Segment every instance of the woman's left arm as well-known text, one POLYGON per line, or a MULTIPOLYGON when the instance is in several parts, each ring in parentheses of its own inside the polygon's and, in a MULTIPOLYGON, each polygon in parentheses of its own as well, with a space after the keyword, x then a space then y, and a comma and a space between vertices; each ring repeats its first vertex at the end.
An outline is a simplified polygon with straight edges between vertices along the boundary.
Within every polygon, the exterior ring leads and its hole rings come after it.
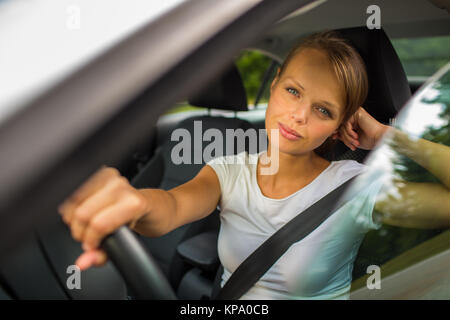
POLYGON ((404 227, 428 229, 433 228, 444 228, 450 226, 450 165, 450 147, 422 139, 410 139, 408 135, 397 129, 381 124, 367 113, 364 109, 360 108, 355 115, 340 129, 338 138, 354 151, 356 147, 364 149, 372 149, 387 131, 390 145, 397 151, 407 156, 433 174, 441 183, 423 183, 409 182, 399 179, 392 181, 392 185, 382 190, 376 201, 375 210, 380 217, 383 223, 404 227))

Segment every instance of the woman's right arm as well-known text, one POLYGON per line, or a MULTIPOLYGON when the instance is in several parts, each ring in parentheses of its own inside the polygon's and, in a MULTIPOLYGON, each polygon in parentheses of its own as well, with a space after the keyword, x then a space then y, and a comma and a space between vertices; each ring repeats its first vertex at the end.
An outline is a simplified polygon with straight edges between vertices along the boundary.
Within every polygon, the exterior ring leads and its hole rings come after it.
POLYGON ((212 213, 219 203, 221 192, 220 183, 213 169, 206 164, 193 179, 183 184, 168 191, 160 189, 142 189, 138 190, 148 201, 150 207, 147 214, 135 222, 134 230, 143 235, 151 237, 160 236, 165 234, 183 225, 203 218, 212 213))
POLYGON ((136 189, 130 185, 127 179, 121 176, 115 168, 102 168, 90 178, 57 208, 69 226, 74 239, 83 243, 83 248, 86 252, 77 260, 81 269, 85 269, 92 265, 103 265, 106 261, 106 256, 103 251, 98 248, 102 239, 123 225, 131 223, 135 225, 134 230, 141 234, 151 237, 161 236, 187 223, 198 220, 213 212, 219 201, 221 194, 220 183, 213 169, 205 164, 196 177, 182 185, 167 191, 159 189, 136 189))

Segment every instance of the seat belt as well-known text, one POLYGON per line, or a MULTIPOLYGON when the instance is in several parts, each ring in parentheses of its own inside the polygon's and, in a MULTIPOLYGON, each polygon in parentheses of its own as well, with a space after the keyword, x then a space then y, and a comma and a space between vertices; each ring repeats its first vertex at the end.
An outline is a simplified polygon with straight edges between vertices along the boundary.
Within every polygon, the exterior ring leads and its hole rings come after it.
POLYGON ((334 212, 340 207, 338 201, 346 188, 356 177, 353 177, 300 213, 277 231, 254 251, 248 258, 241 263, 225 284, 224 286, 213 299, 222 300, 234 300, 238 299, 250 289, 272 266, 289 248, 292 244, 299 241, 308 235, 313 231, 334 212))

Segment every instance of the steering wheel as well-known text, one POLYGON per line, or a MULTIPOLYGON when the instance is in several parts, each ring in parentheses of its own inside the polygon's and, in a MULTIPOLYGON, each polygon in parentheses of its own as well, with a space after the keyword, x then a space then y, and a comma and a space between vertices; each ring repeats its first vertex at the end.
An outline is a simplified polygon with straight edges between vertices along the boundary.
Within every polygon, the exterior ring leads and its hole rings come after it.
POLYGON ((128 227, 122 226, 114 233, 106 237, 101 244, 102 249, 106 252, 108 257, 115 266, 137 299, 144 300, 154 299, 163 300, 175 300, 177 298, 166 277, 160 269, 155 261, 137 238, 128 227))

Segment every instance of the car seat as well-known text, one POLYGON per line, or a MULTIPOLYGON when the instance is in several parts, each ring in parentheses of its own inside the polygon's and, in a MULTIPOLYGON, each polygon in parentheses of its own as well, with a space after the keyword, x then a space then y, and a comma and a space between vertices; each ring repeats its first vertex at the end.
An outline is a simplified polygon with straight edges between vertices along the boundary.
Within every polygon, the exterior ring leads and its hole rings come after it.
MULTIPOLYGON (((181 279, 192 266, 190 262, 180 256, 177 251, 177 246, 182 242, 200 233, 211 231, 212 238, 208 241, 217 242, 217 236, 219 228, 219 219, 218 212, 216 209, 212 214, 201 220, 180 227, 163 236, 156 238, 140 237, 142 241, 168 278, 172 286, 176 289, 181 279)), ((203 159, 198 163, 184 164, 174 164, 171 158, 172 149, 179 142, 170 140, 172 131, 167 136, 158 138, 161 143, 156 150, 154 156, 130 182, 135 188, 157 188, 169 190, 190 180, 196 176, 205 163, 203 159)), ((188 101, 192 106, 232 111, 248 111, 247 98, 239 72, 233 64, 221 75, 200 92, 192 96, 188 101)), ((194 138, 195 122, 200 121, 203 132, 211 128, 220 130, 224 139, 222 154, 226 154, 227 135, 225 134, 227 129, 241 129, 245 131, 249 129, 255 129, 250 122, 233 117, 216 116, 208 115, 190 117, 180 122, 174 129, 185 129, 194 138)), ((202 140, 201 144, 191 143, 191 161, 195 152, 202 152, 210 142, 202 140)), ((247 140, 244 146, 240 146, 235 143, 234 148, 229 154, 236 154, 245 151, 252 152, 247 140)), ((212 278, 215 274, 215 267, 212 271, 212 278)), ((214 262, 218 265, 218 259, 214 262)))
MULTIPOLYGON (((371 30, 365 27, 356 27, 336 30, 358 51, 365 63, 367 71, 369 83, 369 93, 363 106, 365 110, 381 123, 387 124, 396 116, 398 112, 409 99, 411 96, 411 90, 405 72, 397 54, 383 28, 371 30)), ((362 163, 370 151, 358 149, 353 152, 341 142, 339 141, 335 149, 335 160, 352 159, 362 163)))

